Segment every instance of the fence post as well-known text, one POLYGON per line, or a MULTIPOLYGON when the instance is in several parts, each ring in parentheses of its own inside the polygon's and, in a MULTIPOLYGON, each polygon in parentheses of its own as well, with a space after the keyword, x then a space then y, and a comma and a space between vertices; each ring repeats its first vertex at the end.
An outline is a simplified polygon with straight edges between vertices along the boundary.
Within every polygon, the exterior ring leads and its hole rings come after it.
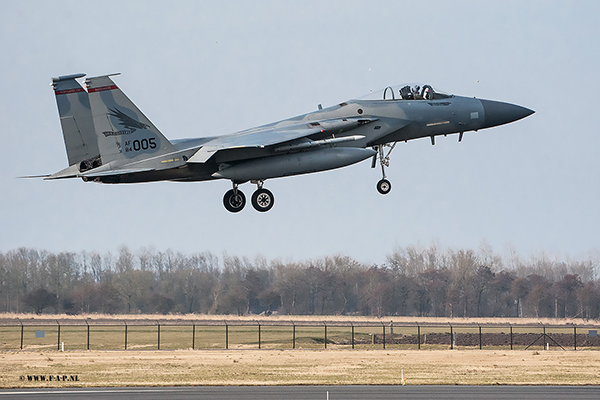
POLYGON ((481 351, 482 349, 482 329, 480 324, 478 322, 479 332, 479 347, 481 351))
POLYGON ((417 321, 417 326, 418 330, 417 328, 418 340, 418 348, 420 351, 421 347, 421 341, 420 326, 417 321))
POLYGON ((355 349, 355 331, 354 326, 351 322, 352 330, 352 349, 355 349))
POLYGON ((19 318, 19 321, 21 325, 21 342, 20 347, 21 351, 23 349, 24 335, 24 327, 21 320, 19 318))
POLYGON ((293 349, 295 349, 296 339, 296 327, 293 321, 292 320, 293 328, 293 349))
POLYGON ((85 320, 87 327, 87 349, 89 352, 90 346, 90 327, 88 322, 87 319, 85 320))
POLYGON ((57 322, 58 328, 58 334, 57 351, 61 350, 60 349, 60 324, 58 320, 55 322, 57 322))
POLYGON ((576 326, 574 326, 574 350, 577 350, 577 344, 576 340, 577 340, 576 326))
POLYGON ((157 345, 157 350, 160 350, 160 324, 159 322, 157 323, 158 331, 157 329, 158 334, 157 345))
POLYGON ((327 349, 327 326, 325 322, 324 325, 324 348, 327 349))
POLYGON ((258 346, 260 350, 261 348, 261 326, 259 322, 258 324, 258 346))
POLYGON ((193 323, 193 332, 192 345, 192 349, 195 350, 195 323, 193 323))
POLYGON ((125 332, 124 330, 125 335, 123 336, 125 336, 124 349, 127 350, 127 339, 128 329, 126 321, 124 321, 125 327, 125 332))
POLYGON ((453 336, 453 328, 451 324, 449 323, 448 323, 450 327, 450 348, 452 351, 453 347, 453 341, 454 343, 453 336))
POLYGON ((383 322, 382 321, 383 335, 383 349, 387 348, 386 347, 386 328, 383 322))
POLYGON ((228 326, 227 322, 225 322, 225 326, 226 330, 225 328, 226 338, 226 349, 228 349, 228 326))
POLYGON ((544 343, 542 344, 543 346, 544 351, 547 347, 546 348, 546 343, 545 343, 547 338, 546 335, 546 328, 544 324, 543 327, 543 331, 544 343))
POLYGON ((511 324, 509 324, 510 326, 510 349, 513 350, 513 328, 511 324))

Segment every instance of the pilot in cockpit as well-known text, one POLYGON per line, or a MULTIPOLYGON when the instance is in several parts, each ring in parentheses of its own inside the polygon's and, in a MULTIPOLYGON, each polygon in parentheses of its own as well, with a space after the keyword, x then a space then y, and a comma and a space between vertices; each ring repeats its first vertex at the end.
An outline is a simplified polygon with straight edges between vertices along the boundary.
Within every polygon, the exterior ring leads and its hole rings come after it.
POLYGON ((424 85, 422 91, 422 97, 427 100, 431 100, 433 95, 431 86, 427 85, 424 85))
POLYGON ((433 90, 430 85, 424 85, 421 89, 421 85, 415 85, 411 87, 410 85, 406 85, 399 90, 401 98, 404 100, 418 100, 431 99, 433 90))
POLYGON ((414 99, 414 96, 411 88, 408 84, 400 89, 400 95, 403 100, 410 100, 414 99))
POLYGON ((412 89, 413 94, 413 98, 416 100, 423 100, 423 98, 420 86, 419 85, 415 85, 412 89))

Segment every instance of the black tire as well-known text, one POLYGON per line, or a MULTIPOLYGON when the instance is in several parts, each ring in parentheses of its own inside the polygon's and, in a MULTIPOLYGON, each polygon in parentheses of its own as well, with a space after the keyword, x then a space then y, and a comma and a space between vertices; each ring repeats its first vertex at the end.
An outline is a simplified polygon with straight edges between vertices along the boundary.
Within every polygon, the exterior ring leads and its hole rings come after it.
POLYGON ((273 207, 274 203, 274 196, 269 190, 265 189, 258 189, 253 193, 252 198, 252 204, 255 209, 260 212, 264 212, 268 211, 273 207))
POLYGON ((381 179, 377 184, 377 189, 379 193, 383 195, 388 194, 391 190, 391 182, 386 179, 381 179))
POLYGON ((246 200, 245 196, 241 190, 237 190, 237 195, 235 195, 234 190, 232 189, 225 193, 223 200, 223 203, 226 209, 232 213, 236 213, 242 210, 246 204, 246 200))

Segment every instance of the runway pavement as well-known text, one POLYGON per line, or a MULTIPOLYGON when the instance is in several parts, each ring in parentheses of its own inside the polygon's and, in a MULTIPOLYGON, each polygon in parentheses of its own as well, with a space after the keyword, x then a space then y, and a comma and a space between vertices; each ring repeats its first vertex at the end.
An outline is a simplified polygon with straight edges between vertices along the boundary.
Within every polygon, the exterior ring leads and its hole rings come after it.
POLYGON ((176 400, 192 399, 249 400, 269 400, 273 399, 298 400, 340 400, 417 399, 480 400, 531 400, 535 399, 552 400, 574 399, 583 400, 600 400, 600 387, 595 386, 394 386, 238 386, 168 387, 110 388, 44 389, 14 389, 0 390, 0 399, 63 399, 70 400, 89 399, 176 400))

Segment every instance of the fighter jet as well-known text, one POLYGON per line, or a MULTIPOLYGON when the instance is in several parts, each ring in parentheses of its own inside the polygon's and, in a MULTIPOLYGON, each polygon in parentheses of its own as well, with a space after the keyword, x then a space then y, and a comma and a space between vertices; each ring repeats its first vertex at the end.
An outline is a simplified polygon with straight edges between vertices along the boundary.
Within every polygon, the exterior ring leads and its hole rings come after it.
POLYGON ((66 169, 44 177, 49 180, 80 177, 84 182, 117 183, 134 183, 166 180, 184 182, 224 179, 231 181, 232 188, 224 194, 223 203, 227 210, 234 213, 241 211, 246 203, 246 197, 238 186, 249 181, 257 187, 251 198, 253 207, 260 212, 266 212, 274 206, 274 195, 263 186, 267 179, 311 173, 344 167, 371 158, 371 168, 381 165, 382 177, 377 184, 377 190, 384 195, 390 192, 391 184, 385 173, 390 161, 390 154, 398 142, 429 137, 433 145, 438 135, 458 134, 458 142, 462 141, 464 133, 509 123, 531 115, 534 111, 514 104, 453 95, 436 90, 430 85, 414 84, 391 86, 357 99, 349 100, 299 116, 231 134, 169 141, 118 87, 111 78, 115 74, 86 78, 84 86, 79 82, 86 74, 75 74, 52 78, 69 165, 66 169))

